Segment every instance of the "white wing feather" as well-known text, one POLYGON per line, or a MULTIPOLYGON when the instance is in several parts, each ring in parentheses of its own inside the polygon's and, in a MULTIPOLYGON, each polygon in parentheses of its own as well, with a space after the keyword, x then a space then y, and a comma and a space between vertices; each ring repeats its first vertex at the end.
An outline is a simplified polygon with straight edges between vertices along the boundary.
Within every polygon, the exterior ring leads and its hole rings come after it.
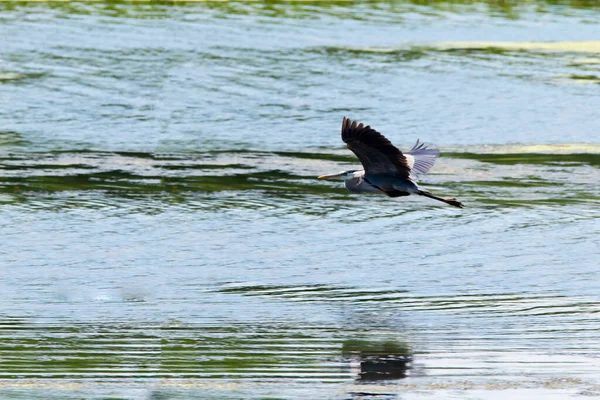
POLYGON ((424 143, 417 140, 416 144, 412 147, 410 151, 404 153, 411 171, 410 176, 413 180, 418 178, 418 176, 426 174, 433 166, 436 159, 440 154, 439 150, 434 148, 430 148, 424 143))

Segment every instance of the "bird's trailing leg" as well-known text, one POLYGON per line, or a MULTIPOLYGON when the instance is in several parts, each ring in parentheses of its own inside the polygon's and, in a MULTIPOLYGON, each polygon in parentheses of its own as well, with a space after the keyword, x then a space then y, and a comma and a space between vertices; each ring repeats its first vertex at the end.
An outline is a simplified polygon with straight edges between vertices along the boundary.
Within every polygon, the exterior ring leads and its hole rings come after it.
POLYGON ((453 198, 442 198, 434 195, 429 192, 421 190, 420 189, 417 193, 422 196, 423 196, 440 201, 444 202, 450 205, 460 208, 464 208, 464 205, 459 201, 453 198))

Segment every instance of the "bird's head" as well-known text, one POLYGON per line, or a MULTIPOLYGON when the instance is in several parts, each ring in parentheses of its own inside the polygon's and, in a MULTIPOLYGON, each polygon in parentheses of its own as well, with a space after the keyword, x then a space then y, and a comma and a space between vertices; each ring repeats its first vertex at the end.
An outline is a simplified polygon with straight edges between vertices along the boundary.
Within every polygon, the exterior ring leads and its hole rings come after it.
POLYGON ((342 171, 336 174, 324 175, 319 176, 318 179, 340 180, 344 180, 343 181, 351 179, 355 177, 356 170, 351 170, 347 171, 342 171))

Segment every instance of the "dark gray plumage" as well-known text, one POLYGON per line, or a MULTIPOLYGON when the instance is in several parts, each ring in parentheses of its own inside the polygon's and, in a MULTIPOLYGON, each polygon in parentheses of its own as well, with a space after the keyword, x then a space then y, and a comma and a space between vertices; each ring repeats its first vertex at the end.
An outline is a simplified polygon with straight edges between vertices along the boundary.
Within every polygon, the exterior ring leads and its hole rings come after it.
POLYGON ((439 155, 439 150, 430 148, 426 145, 417 141, 410 151, 403 153, 381 134, 370 127, 344 117, 341 133, 342 139, 350 150, 354 152, 359 159, 364 169, 359 171, 346 171, 336 174, 319 176, 319 179, 341 179, 345 181, 345 185, 348 190, 355 193, 371 192, 385 194, 391 197, 399 197, 415 194, 441 201, 456 207, 464 207, 462 203, 452 198, 445 199, 420 189, 416 183, 418 176, 425 174, 433 167, 435 160, 439 155))

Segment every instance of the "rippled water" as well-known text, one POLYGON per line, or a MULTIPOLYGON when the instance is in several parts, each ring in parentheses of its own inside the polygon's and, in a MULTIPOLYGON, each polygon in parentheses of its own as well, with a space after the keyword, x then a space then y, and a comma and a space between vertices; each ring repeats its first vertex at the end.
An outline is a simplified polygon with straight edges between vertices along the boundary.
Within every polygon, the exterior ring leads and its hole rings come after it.
POLYGON ((599 10, 582 1, 559 5, 536 1, 524 6, 490 3, 235 3, 136 4, 112 3, 4 3, 0 4, 0 357, 0 398, 224 398, 289 399, 558 398, 600 395, 599 327, 600 139, 598 132, 600 67, 599 10), (406 150, 418 137, 439 147, 443 155, 421 185, 436 194, 458 198, 468 207, 460 211, 425 199, 358 196, 346 192, 341 183, 317 181, 316 176, 358 166, 358 160, 343 145, 338 135, 343 115, 368 123, 406 150), (378 368, 395 369, 393 373, 371 373, 378 368))

